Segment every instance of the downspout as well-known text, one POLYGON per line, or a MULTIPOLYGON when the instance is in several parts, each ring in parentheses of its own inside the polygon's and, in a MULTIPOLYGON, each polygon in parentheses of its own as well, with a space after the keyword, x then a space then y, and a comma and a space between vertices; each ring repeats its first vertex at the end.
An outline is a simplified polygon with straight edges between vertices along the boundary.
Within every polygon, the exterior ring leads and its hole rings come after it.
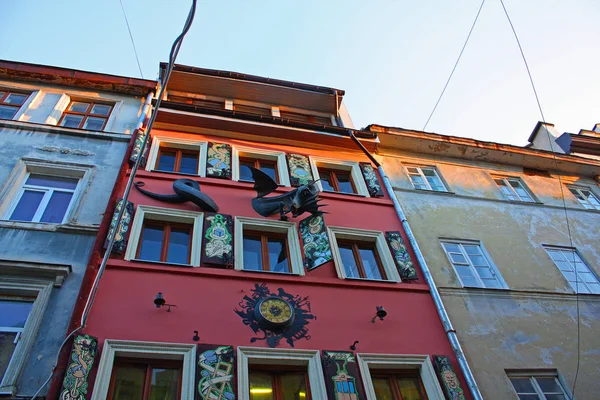
POLYGON ((438 314, 446 332, 447 336, 469 388, 471 394, 474 400, 484 400, 480 392, 472 372, 469 366, 455 331, 453 327, 438 290, 432 277, 431 273, 408 222, 400 204, 396 196, 390 181, 382 166, 363 145, 355 136, 351 130, 347 131, 351 138, 365 154, 376 166, 382 178, 387 191, 394 205, 394 207, 417 258, 426 281, 430 289, 438 314))

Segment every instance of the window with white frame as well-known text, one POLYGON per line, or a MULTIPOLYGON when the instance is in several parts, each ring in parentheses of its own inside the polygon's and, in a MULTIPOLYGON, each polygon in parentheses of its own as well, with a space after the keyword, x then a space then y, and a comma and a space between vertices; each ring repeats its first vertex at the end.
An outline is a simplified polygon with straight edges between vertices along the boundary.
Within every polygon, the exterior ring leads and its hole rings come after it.
POLYGON ((136 210, 125 255, 125 260, 132 260, 179 265, 190 265, 196 267, 200 267, 201 251, 200 253, 203 218, 203 213, 185 210, 139 205, 136 210))
POLYGON ((53 163, 31 160, 21 160, 11 173, 0 196, 2 200, 3 219, 13 221, 50 223, 59 224, 68 223, 72 218, 89 182, 94 167, 91 167, 77 164, 53 163))
POLYGON ((16 116, 20 109, 25 103, 31 94, 31 92, 19 91, 11 90, 0 88, 0 119, 12 119, 16 116))
POLYGON ((405 398, 418 400, 423 399, 441 399, 445 398, 436 376, 435 371, 429 356, 425 355, 366 354, 360 352, 357 356, 357 362, 360 369, 367 400, 378 400, 382 399, 401 400, 405 398))
POLYGON ((339 277, 343 279, 358 279, 399 282, 401 280, 393 259, 386 242, 383 232, 353 228, 329 226, 327 230, 334 262, 339 277))
POLYGON ((464 287, 497 288, 508 288, 481 243, 476 242, 458 241, 442 241, 442 246, 446 254, 461 282, 464 287))
POLYGON ((150 148, 146 165, 146 170, 151 171, 169 172, 183 174, 188 174, 201 176, 205 176, 206 166, 206 162, 207 142, 179 138, 175 138, 159 136, 152 136, 152 144, 150 148))
POLYGON ((525 202, 535 202, 535 200, 528 190, 526 188, 523 182, 518 178, 494 178, 495 182, 501 191, 503 195, 507 200, 525 202))
POLYGON ((439 175, 435 167, 425 167, 407 166, 406 169, 415 189, 428 190, 434 191, 447 192, 448 190, 439 175))
POLYGON ((580 256, 575 249, 547 246, 543 246, 549 255, 554 263, 574 290, 579 293, 587 293, 600 294, 600 282, 597 275, 593 272, 580 256))
POLYGON ((554 371, 514 371, 507 374, 519 399, 526 400, 567 400, 571 398, 557 373, 554 371))
POLYGON ((235 236, 235 269, 239 270, 259 272, 284 273, 300 275, 304 275, 304 269, 302 261, 302 254, 296 225, 292 222, 252 218, 236 216, 234 224, 235 236))
POLYGON ((600 210, 600 200, 596 196, 589 188, 572 186, 568 186, 569 191, 575 196, 582 206, 583 205, 586 209, 600 210))
POLYGON ((341 193, 356 194, 369 197, 369 192, 361 172, 359 162, 345 161, 327 158, 310 156, 310 160, 313 177, 316 182, 317 187, 322 191, 341 193))
POLYGON ((247 167, 253 167, 259 169, 264 172, 280 185, 290 187, 290 182, 285 153, 280 151, 276 151, 238 146, 234 146, 232 152, 232 180, 237 181, 242 181, 253 182, 251 170, 247 167))
POLYGON ((237 351, 238 394, 240 400, 254 400, 269 399, 273 400, 296 399, 327 399, 327 394, 319 350, 280 349, 238 346, 237 351), (289 374, 282 376, 281 371, 289 370, 289 374), (292 383, 296 383, 295 387, 290 387, 292 383), (265 369, 265 365, 271 368, 265 369))

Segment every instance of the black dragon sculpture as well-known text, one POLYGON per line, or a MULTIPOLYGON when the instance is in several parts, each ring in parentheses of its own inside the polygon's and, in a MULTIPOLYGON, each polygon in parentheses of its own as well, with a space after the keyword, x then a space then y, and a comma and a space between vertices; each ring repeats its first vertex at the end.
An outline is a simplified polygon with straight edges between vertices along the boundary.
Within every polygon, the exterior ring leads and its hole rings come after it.
POLYGON ((149 197, 154 199, 171 203, 182 203, 188 201, 192 202, 205 211, 214 212, 218 212, 218 206, 207 194, 200 192, 200 186, 197 182, 190 179, 178 179, 173 182, 173 190, 176 194, 160 194, 151 192, 141 188, 144 186, 144 182, 135 182, 134 185, 138 191, 149 197))
POLYGON ((278 189, 278 184, 271 177, 262 171, 253 167, 249 167, 251 171, 254 182, 254 189, 257 193, 256 197, 252 199, 252 208, 259 214, 266 217, 279 213, 280 220, 284 221, 289 218, 285 215, 291 213, 292 217, 297 217, 303 213, 308 212, 314 215, 325 213, 318 208, 327 204, 319 204, 320 199, 318 197, 319 190, 315 182, 301 186, 289 192, 278 196, 264 197, 278 189))

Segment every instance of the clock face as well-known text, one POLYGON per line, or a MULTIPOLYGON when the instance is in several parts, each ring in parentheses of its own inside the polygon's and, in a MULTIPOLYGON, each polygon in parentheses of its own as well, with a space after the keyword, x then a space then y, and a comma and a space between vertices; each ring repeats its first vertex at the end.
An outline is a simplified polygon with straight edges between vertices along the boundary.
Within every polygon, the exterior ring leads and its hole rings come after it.
POLYGON ((282 298, 276 297, 269 297, 259 302, 256 307, 256 312, 259 322, 263 322, 268 326, 272 328, 280 328, 289 325, 293 322, 294 314, 294 310, 290 304, 282 298))

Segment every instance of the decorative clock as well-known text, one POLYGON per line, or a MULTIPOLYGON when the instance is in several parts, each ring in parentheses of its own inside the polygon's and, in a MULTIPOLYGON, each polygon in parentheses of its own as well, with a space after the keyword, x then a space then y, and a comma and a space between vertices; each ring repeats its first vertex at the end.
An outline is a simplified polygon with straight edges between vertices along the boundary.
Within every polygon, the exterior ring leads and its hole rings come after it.
POLYGON ((287 328, 294 322, 295 314, 294 309, 290 303, 282 298, 277 296, 271 296, 262 299, 257 303, 254 310, 256 319, 261 326, 267 329, 275 330, 279 330, 287 328))

